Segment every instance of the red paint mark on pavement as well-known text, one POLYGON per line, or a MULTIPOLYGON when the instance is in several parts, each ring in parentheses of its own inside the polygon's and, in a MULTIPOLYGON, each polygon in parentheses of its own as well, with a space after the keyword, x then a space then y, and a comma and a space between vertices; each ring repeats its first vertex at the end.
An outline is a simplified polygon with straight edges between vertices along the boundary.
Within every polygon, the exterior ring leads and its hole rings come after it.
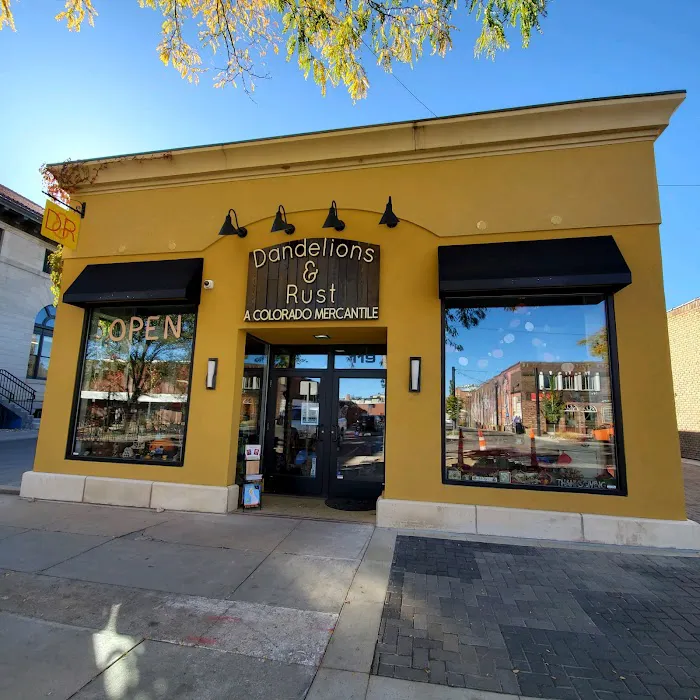
POLYGON ((215 638, 211 638, 191 635, 186 637, 185 641, 190 642, 195 644, 208 645, 212 645, 217 643, 217 640, 215 638))

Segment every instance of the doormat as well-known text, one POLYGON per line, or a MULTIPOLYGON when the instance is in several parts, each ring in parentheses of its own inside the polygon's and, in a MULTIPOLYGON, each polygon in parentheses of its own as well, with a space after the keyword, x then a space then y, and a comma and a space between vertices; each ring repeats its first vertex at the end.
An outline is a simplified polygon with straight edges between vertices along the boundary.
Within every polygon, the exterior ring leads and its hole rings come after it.
POLYGON ((327 498, 324 505, 334 509, 346 511, 370 511, 376 509, 376 500, 368 500, 344 498, 327 498))

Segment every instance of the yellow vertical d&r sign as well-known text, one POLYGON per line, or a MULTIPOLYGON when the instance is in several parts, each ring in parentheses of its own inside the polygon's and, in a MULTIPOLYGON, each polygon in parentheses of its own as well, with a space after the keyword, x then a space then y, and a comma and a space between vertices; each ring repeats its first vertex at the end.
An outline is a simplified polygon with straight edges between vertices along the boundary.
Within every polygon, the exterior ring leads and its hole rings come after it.
POLYGON ((41 235, 47 238, 55 241, 71 249, 75 249, 77 246, 81 220, 80 214, 65 208, 56 203, 51 200, 47 199, 44 212, 41 231, 41 235))

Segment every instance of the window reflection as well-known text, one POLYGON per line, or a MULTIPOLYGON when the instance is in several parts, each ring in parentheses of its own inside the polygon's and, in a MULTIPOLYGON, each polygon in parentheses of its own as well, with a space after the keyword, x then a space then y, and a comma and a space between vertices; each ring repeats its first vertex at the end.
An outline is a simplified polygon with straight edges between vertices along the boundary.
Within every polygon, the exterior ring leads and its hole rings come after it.
POLYGON ((618 483, 605 302, 589 303, 576 299, 567 304, 538 306, 515 303, 511 306, 470 308, 446 307, 445 318, 446 395, 445 400, 445 478, 450 481, 555 487, 571 489, 615 490, 618 483))
POLYGON ((85 350, 73 445, 73 456, 116 460, 148 460, 182 464, 196 315, 192 309, 165 307, 160 309, 116 308, 95 309, 91 313, 85 350))
POLYGON ((268 349, 266 345, 249 334, 246 339, 241 401, 237 461, 237 474, 241 483, 245 473, 245 445, 262 444, 261 423, 261 414, 264 394, 263 390, 265 373, 268 357, 268 349))
POLYGON ((378 369, 386 369, 386 355, 369 352, 359 352, 350 351, 341 353, 337 350, 334 359, 334 365, 335 369, 351 369, 355 370, 378 369))
POLYGON ((273 439, 274 453, 274 464, 269 468, 279 475, 315 478, 321 474, 317 469, 318 450, 320 437, 320 378, 294 376, 292 377, 278 377, 274 394, 275 406, 274 435, 273 439))
POLYGON ((327 353, 319 354, 305 354, 283 353, 275 353, 273 364, 275 368, 284 369, 296 368, 305 369, 326 369, 328 365, 328 357, 327 353))
POLYGON ((55 308, 52 306, 46 306, 40 310, 35 319, 35 323, 30 346, 27 370, 27 377, 33 379, 46 379, 48 371, 52 345, 52 340, 55 317, 55 308))
POLYGON ((382 378, 339 378, 338 421, 334 436, 338 447, 337 452, 336 479, 383 483, 385 471, 384 450, 386 381, 382 378))

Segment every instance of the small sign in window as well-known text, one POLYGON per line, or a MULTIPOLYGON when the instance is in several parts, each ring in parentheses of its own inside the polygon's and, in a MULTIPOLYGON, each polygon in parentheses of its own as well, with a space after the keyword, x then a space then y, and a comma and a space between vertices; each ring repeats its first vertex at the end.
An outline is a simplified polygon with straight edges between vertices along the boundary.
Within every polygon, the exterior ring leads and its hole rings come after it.
POLYGON ((302 402, 301 407, 301 425, 310 425, 317 426, 319 423, 319 404, 315 402, 302 402))

